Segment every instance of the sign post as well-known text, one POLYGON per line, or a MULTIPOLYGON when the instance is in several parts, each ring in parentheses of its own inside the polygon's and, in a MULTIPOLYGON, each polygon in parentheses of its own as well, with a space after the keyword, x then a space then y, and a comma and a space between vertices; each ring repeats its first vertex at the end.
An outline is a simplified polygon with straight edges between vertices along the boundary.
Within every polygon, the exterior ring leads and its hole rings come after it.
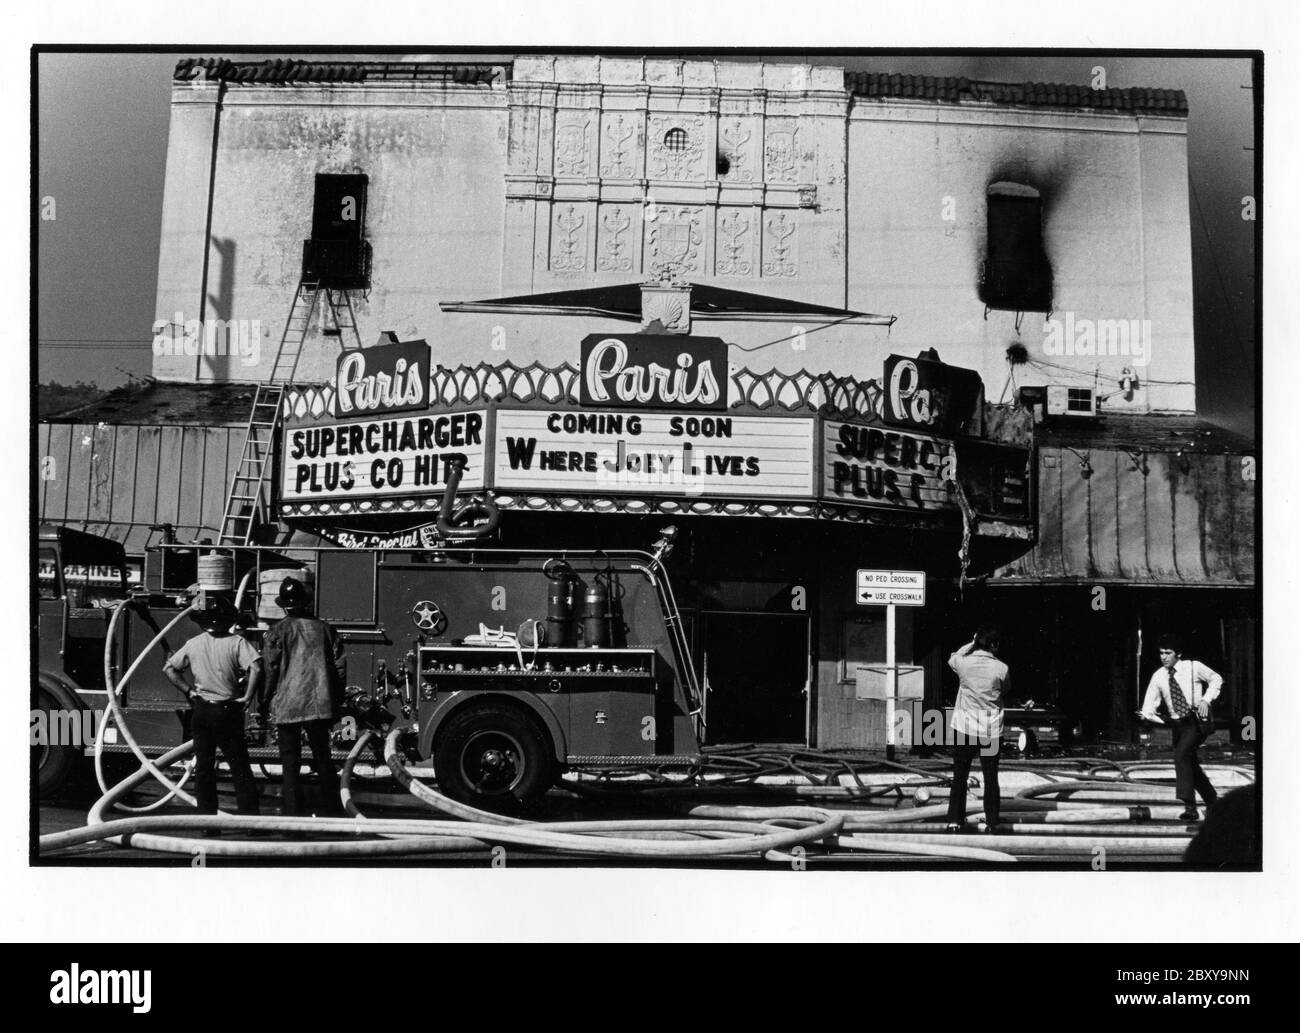
POLYGON ((886 603, 886 662, 888 670, 888 679, 886 705, 886 755, 888 760, 894 760, 896 741, 896 703, 898 695, 898 677, 896 657, 896 603, 886 603))
POLYGON ((896 641, 896 607, 900 605, 913 606, 925 606, 926 573, 915 571, 860 570, 857 574, 856 602, 860 605, 884 605, 886 609, 886 667, 888 679, 886 701, 886 755, 889 760, 894 760, 896 740, 896 703, 898 696, 898 671, 896 641))

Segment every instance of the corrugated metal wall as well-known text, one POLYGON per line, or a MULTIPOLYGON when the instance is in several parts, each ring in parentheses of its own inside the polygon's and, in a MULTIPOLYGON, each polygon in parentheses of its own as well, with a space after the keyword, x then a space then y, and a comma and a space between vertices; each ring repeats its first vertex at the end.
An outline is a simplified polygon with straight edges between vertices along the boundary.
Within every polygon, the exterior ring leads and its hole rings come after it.
POLYGON ((1242 455, 1224 454, 1129 453, 1122 451, 1040 447, 1038 455, 1039 538, 1033 550, 995 574, 995 580, 1119 581, 1177 585, 1253 585, 1255 577, 1255 530, 1256 480, 1245 477, 1242 455))
POLYGON ((159 536, 148 531, 148 524, 173 523, 181 540, 217 534, 234 465, 238 462, 245 430, 241 427, 40 424, 37 429, 38 457, 38 509, 42 521, 65 524, 123 541, 129 551, 139 552, 148 541, 157 541, 159 536))

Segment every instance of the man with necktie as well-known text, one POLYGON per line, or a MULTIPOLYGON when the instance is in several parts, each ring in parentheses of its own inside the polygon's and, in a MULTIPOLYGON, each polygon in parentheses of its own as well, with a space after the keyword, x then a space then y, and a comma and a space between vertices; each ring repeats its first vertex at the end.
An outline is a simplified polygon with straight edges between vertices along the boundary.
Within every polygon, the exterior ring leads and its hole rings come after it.
POLYGON ((1159 642, 1161 666, 1152 675, 1141 712, 1142 717, 1156 723, 1164 723, 1157 713, 1156 707, 1163 701, 1173 736, 1176 795, 1186 805, 1180 820, 1195 821, 1200 817, 1195 804, 1198 791, 1208 808, 1217 798, 1217 794, 1199 763, 1197 750, 1213 729, 1208 705, 1219 696, 1222 684, 1221 676, 1198 661, 1181 659, 1181 645, 1174 636, 1163 636, 1159 642))

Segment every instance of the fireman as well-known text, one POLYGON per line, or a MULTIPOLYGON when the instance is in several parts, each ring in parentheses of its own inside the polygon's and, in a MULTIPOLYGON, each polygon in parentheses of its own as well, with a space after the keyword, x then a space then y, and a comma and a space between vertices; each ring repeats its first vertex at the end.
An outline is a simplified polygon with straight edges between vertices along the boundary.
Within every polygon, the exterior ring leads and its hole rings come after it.
POLYGON ((255 648, 240 634, 232 632, 240 617, 226 598, 212 595, 189 615, 203 630, 170 656, 164 666, 164 674, 190 701, 192 708, 192 733, 196 757, 195 780, 198 811, 205 814, 217 814, 216 752, 219 747, 231 771, 239 814, 259 814, 258 792, 251 768, 244 736, 244 708, 258 690, 262 675, 262 659, 255 648))
POLYGON ((346 674, 342 643, 328 624, 309 615, 309 593, 301 581, 285 577, 275 603, 285 611, 285 616, 266 632, 262 645, 266 671, 266 692, 271 720, 276 724, 282 769, 283 815, 299 815, 303 808, 300 780, 302 732, 306 734, 326 814, 343 815, 338 778, 331 754, 330 729, 341 714, 346 674))

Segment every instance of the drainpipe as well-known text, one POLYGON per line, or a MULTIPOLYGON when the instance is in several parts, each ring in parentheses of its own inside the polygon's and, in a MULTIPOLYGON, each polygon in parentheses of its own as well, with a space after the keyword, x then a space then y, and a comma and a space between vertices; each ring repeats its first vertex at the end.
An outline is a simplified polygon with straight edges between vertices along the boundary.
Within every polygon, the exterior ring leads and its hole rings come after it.
POLYGON ((206 333, 206 316, 215 186, 221 110, 227 86, 225 80, 220 80, 213 115, 211 152, 203 245, 203 256, 199 305, 200 340, 193 379, 197 381, 202 379, 206 333))

